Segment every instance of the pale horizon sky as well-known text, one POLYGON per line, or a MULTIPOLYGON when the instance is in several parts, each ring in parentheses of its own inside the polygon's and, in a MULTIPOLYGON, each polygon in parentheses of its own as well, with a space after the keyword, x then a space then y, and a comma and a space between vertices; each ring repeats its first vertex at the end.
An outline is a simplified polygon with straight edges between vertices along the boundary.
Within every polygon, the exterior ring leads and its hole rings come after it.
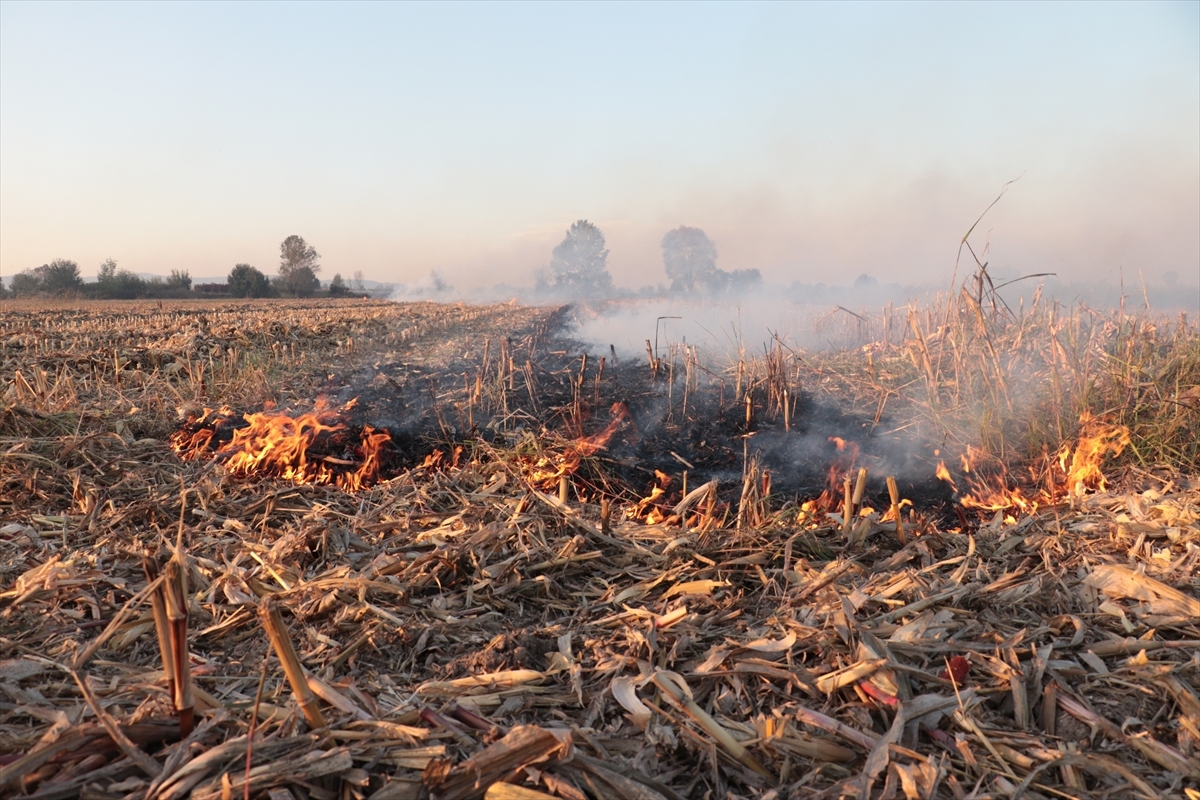
POLYGON ((948 282, 961 236, 1008 180, 1021 176, 972 238, 1000 274, 1056 272, 1067 281, 1160 280, 1171 271, 1188 287, 1200 281, 1200 3, 794 4, 47 3, 0 0, 0 271, 6 276, 60 257, 75 260, 88 276, 109 256, 134 272, 220 276, 242 261, 274 274, 282 239, 298 233, 322 253, 323 279, 360 270, 372 281, 417 282, 436 269, 460 289, 503 282, 527 286, 574 219, 588 218, 606 233, 614 282, 632 288, 664 282, 659 241, 681 223, 703 228, 716 243, 723 269, 759 268, 768 282, 848 284, 861 273, 905 284, 948 282))

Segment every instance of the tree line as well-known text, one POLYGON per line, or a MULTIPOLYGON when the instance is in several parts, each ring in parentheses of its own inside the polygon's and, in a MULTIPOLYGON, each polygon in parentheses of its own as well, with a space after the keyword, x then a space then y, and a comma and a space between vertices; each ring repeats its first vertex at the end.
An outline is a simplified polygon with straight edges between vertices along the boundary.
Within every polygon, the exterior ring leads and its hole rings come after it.
POLYGON ((248 298, 280 296, 310 297, 323 292, 332 297, 364 292, 361 271, 355 272, 353 284, 349 284, 337 273, 324 290, 317 275, 321 270, 319 253, 300 236, 292 234, 282 242, 278 275, 269 277, 251 264, 240 263, 234 266, 225 283, 194 285, 187 270, 173 270, 168 278, 153 277, 148 279, 118 267, 112 258, 100 264, 96 282, 84 282, 77 262, 65 259, 57 259, 47 264, 20 272, 11 278, 7 289, 0 283, 0 296, 7 294, 29 297, 46 296, 73 296, 100 299, 134 299, 181 298, 202 295, 215 295, 248 298))
POLYGON ((126 270, 118 270, 116 262, 110 258, 100 265, 96 283, 83 282, 77 262, 65 259, 56 259, 48 264, 20 272, 11 278, 7 290, 0 286, 0 292, 18 296, 77 296, 105 299, 162 298, 191 296, 192 281, 187 271, 173 270, 167 279, 156 277, 145 279, 126 270))
MULTIPOLYGON (((235 265, 225 283, 194 285, 187 271, 173 270, 169 278, 143 278, 127 270, 119 270, 111 257, 100 266, 97 282, 84 283, 75 261, 61 259, 14 275, 7 291, 15 296, 57 296, 68 295, 106 299, 162 298, 214 295, 248 298, 280 296, 310 297, 323 292, 332 297, 363 293, 362 272, 356 272, 350 285, 337 273, 324 290, 317 275, 321 271, 320 254, 299 235, 291 235, 280 244, 280 261, 277 274, 270 277, 247 262, 235 265)), ((717 247, 702 229, 682 226, 667 232, 661 242, 664 269, 672 294, 716 294, 739 291, 761 283, 761 275, 757 269, 725 271, 717 266, 717 247)), ((564 239, 553 249, 548 274, 539 279, 539 287, 574 297, 603 297, 613 294, 613 281, 608 269, 605 236, 597 226, 586 220, 578 220, 567 230, 564 239)), ((0 283, 0 295, 6 291, 0 283)))
MULTIPOLYGON (((715 294, 739 291, 761 283, 761 273, 756 269, 725 271, 717 266, 718 253, 715 245, 702 229, 684 226, 666 232, 661 243, 664 268, 672 294, 715 294)), ((605 246, 605 237, 598 227, 586 220, 578 220, 568 229, 562 242, 554 248, 549 266, 550 279, 545 286, 573 296, 604 296, 612 293, 613 285, 607 265, 608 251, 605 246)))

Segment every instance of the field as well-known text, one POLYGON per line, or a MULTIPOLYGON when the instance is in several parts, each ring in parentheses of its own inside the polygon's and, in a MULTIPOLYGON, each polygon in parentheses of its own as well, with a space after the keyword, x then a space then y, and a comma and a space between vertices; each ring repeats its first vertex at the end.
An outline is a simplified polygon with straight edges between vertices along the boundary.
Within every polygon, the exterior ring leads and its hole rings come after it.
POLYGON ((722 352, 658 337, 652 316, 638 356, 573 341, 571 323, 621 310, 338 301, 4 303, 0 321, 0 793, 38 798, 346 800, 420 798, 907 798, 1200 798, 1200 342, 1192 321, 1065 307, 1041 298, 1012 310, 980 283, 925 307, 828 317, 821 334, 843 346, 819 352, 739 332, 722 352))

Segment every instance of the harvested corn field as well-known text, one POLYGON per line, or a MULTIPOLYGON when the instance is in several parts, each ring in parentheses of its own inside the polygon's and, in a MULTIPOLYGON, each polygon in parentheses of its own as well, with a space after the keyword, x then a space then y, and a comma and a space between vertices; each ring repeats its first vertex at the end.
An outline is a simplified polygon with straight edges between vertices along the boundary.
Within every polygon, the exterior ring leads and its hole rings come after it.
POLYGON ((825 354, 799 351, 778 338, 719 360, 684 343, 655 343, 637 357, 572 341, 570 325, 590 310, 348 301, 9 306, 0 319, 0 780, 4 793, 40 798, 259 798, 307 800, 430 798, 921 798, 1200 797, 1200 469, 1200 355, 1194 325, 1035 307, 1018 319, 965 292, 943 306, 856 322, 859 346, 825 354))

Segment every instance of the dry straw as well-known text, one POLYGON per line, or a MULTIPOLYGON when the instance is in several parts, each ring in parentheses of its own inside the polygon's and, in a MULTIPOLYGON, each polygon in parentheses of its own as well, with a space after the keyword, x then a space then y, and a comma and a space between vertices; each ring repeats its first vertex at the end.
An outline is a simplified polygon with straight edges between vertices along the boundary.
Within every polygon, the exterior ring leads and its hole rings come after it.
POLYGON ((546 346, 556 310, 371 303, 8 309, 0 322, 0 634, 10 646, 0 662, 2 791, 31 797, 274 798, 560 797, 805 797, 1132 796, 1189 797, 1200 747, 1195 598, 1200 592, 1200 483, 1195 480, 1199 358, 1195 328, 1146 316, 1063 308, 1039 297, 1023 308, 1006 309, 985 279, 931 306, 836 318, 878 347, 818 354, 742 349, 723 367, 663 346, 645 363, 606 366, 597 404, 580 363, 546 346), (1083 410, 1129 429, 1131 445, 1106 467, 1109 484, 1034 510, 938 517, 895 489, 859 491, 858 464, 840 489, 841 520, 796 505, 747 457, 741 481, 710 482, 698 467, 660 499, 600 477, 603 453, 582 459, 564 494, 530 482, 531 464, 568 453, 567 417, 602 426, 616 387, 665 394, 673 363, 688 389, 673 394, 675 420, 714 397, 741 436, 748 397, 756 430, 796 429, 790 404, 801 389, 928 432, 951 458, 977 447, 982 471, 1029 493, 1045 488, 1061 445, 1075 443, 1083 410), (299 404, 325 386, 329 373, 369 375, 381 392, 409 385, 452 427, 456 404, 489 434, 362 492, 234 478, 213 462, 180 462, 164 443, 180 406, 299 404), (487 353, 433 390, 417 376, 476 350, 487 353), (196 728, 181 740, 180 721, 188 663, 196 728), (161 577, 141 557, 177 541, 161 577), (627 718, 631 691, 647 712, 627 718), (261 673, 271 651, 285 669, 261 673))

